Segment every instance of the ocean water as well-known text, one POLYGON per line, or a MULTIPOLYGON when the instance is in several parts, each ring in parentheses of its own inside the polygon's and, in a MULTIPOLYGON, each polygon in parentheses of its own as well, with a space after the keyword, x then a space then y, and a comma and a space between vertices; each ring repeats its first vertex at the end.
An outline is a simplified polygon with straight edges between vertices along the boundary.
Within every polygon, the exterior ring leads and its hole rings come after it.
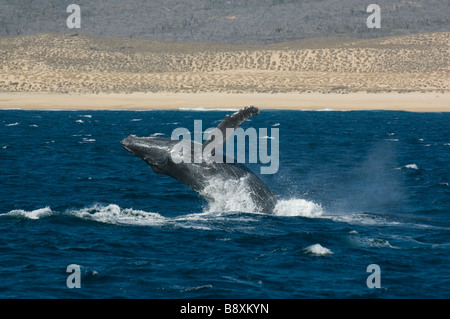
MULTIPOLYGON (((173 111, 31 111, 9 110, 0 111, 0 298, 450 298, 450 114, 376 111, 263 111, 243 126, 259 128, 279 127, 280 163, 277 174, 260 176, 280 199, 272 216, 240 209, 240 193, 219 186, 216 196, 224 205, 212 208, 196 193, 169 177, 155 174, 145 163, 122 148, 119 141, 129 135, 169 137, 175 127, 186 127, 192 131, 194 120, 203 120, 204 127, 215 127, 230 111, 207 111, 186 109, 173 111), (80 288, 67 288, 67 267, 72 264, 80 265, 80 288), (368 266, 378 264, 379 272, 368 271, 368 266), (378 279, 379 287, 369 288, 378 279)), ((259 164, 250 164, 250 169, 259 173, 259 164)))

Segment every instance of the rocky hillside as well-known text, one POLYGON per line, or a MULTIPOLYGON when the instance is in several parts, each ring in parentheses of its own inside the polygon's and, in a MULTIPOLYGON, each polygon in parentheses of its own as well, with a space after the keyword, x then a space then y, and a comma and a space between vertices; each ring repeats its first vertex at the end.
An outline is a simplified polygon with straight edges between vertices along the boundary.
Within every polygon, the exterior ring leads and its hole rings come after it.
POLYGON ((383 0, 371 1, 349 0, 165 0, 94 0, 74 0, 69 2, 62 0, 0 0, 0 36, 12 36, 54 32, 79 33, 119 38, 143 38, 168 41, 213 42, 236 44, 263 44, 278 43, 308 38, 326 37, 335 38, 372 38, 428 32, 450 31, 449 0, 403 0, 399 1, 383 0), (81 29, 76 31, 67 29, 66 20, 69 15, 66 11, 67 5, 76 2, 81 8, 81 29), (373 2, 381 6, 381 29, 368 29, 366 23, 367 17, 371 14, 366 12, 367 6, 373 2))

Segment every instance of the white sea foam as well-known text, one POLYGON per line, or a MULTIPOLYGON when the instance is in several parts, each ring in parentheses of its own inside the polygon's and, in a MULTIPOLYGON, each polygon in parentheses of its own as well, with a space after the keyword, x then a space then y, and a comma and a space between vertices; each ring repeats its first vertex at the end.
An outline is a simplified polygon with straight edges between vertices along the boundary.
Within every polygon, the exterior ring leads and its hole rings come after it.
POLYGON ((20 123, 17 122, 13 123, 5 124, 5 126, 10 127, 20 125, 18 124, 20 123))
MULTIPOLYGON (((232 212, 259 213, 258 208, 251 196, 252 192, 248 184, 248 175, 237 180, 217 178, 209 181, 209 183, 200 194, 209 202, 208 212, 232 212)), ((321 206, 313 202, 302 199, 294 199, 282 200, 277 201, 274 211, 274 215, 281 216, 291 216, 315 218, 322 216, 323 210, 321 206)))
POLYGON ((83 138, 81 142, 78 143, 89 143, 96 142, 96 139, 88 138, 83 138))
POLYGON ((330 255, 334 253, 329 249, 320 245, 321 244, 315 244, 305 248, 304 251, 309 254, 311 254, 317 256, 321 256, 330 255))
POLYGON ((237 180, 229 179, 223 179, 218 178, 210 180, 208 185, 202 190, 201 195, 208 200, 209 206, 208 212, 244 212, 248 213, 257 212, 257 208, 250 194, 251 194, 247 184, 248 177, 246 176, 237 180))
POLYGON ((350 238, 350 241, 357 246, 363 247, 380 248, 386 248, 399 249, 399 247, 392 246, 389 241, 385 239, 376 238, 372 238, 357 236, 353 236, 355 237, 350 238))
POLYGON ((327 108, 323 109, 318 109, 317 111, 321 112, 325 112, 336 111, 336 110, 330 108, 327 108))
POLYGON ((418 164, 414 164, 415 163, 411 164, 408 164, 398 168, 396 169, 412 169, 417 170, 419 169, 417 165, 418 164))
POLYGON ((123 224, 128 225, 157 226, 166 223, 167 219, 159 214, 126 208, 127 209, 121 209, 118 205, 112 204, 105 206, 96 204, 90 207, 79 209, 69 210, 67 213, 74 216, 99 222, 118 225, 123 224))
POLYGON ((276 205, 274 210, 274 214, 278 216, 295 216, 311 218, 317 218, 322 216, 324 212, 322 206, 317 204, 313 202, 302 199, 290 199, 288 200, 279 200, 276 205))
POLYGON ((186 111, 237 111, 240 109, 232 108, 211 108, 211 109, 200 106, 201 107, 180 107, 179 110, 186 111))
POLYGON ((78 120, 75 121, 75 122, 80 124, 84 123, 84 121, 80 119, 78 120))
POLYGON ((401 224, 400 222, 386 219, 380 216, 370 214, 362 213, 346 213, 342 214, 328 215, 324 217, 332 220, 338 222, 342 222, 350 224, 363 225, 368 225, 373 226, 371 225, 386 226, 397 226, 401 224))
POLYGON ((397 170, 408 169, 412 169, 417 170, 419 169, 417 165, 417 164, 412 163, 414 164, 409 164, 396 168, 397 170))
POLYGON ((45 217, 51 216, 53 213, 49 206, 44 208, 42 208, 30 211, 20 210, 13 210, 5 214, 3 214, 3 216, 16 217, 30 219, 36 220, 45 217))

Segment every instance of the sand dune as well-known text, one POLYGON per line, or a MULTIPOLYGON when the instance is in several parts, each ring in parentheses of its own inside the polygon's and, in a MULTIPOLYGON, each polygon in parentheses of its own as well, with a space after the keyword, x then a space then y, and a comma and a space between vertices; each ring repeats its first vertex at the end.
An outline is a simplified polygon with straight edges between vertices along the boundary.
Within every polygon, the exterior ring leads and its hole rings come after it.
POLYGON ((0 39, 0 54, 2 61, 0 80, 0 90, 6 92, 113 93, 142 92, 265 92, 294 93, 311 91, 318 92, 342 92, 439 91, 448 90, 448 41, 450 33, 434 33, 372 40, 343 41, 327 45, 327 40, 307 41, 267 46, 237 46, 214 44, 170 43, 146 40, 110 39, 80 35, 74 36, 51 34, 0 39))
POLYGON ((450 76, 448 42, 450 32, 441 32, 365 40, 316 39, 262 46, 250 46, 207 43, 176 43, 136 39, 119 39, 82 35, 46 34, 18 37, 0 38, 0 92, 83 94, 173 93, 213 93, 246 94, 260 93, 285 94, 314 93, 398 93, 415 92, 448 94, 450 76))

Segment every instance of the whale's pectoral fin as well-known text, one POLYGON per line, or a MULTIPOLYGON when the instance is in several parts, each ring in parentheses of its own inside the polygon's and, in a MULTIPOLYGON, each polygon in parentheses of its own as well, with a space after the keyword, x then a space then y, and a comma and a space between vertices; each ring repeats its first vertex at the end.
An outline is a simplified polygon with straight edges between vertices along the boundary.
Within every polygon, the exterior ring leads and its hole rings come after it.
MULTIPOLYGON (((241 109, 235 113, 231 115, 227 115, 223 121, 218 125, 217 129, 221 131, 222 135, 222 142, 217 142, 216 140, 216 145, 224 145, 228 139, 233 134, 234 130, 240 126, 243 122, 251 117, 260 113, 260 108, 253 106, 248 106, 241 109)), ((210 143, 214 141, 214 139, 210 139, 205 141, 203 145, 203 150, 210 143)))

